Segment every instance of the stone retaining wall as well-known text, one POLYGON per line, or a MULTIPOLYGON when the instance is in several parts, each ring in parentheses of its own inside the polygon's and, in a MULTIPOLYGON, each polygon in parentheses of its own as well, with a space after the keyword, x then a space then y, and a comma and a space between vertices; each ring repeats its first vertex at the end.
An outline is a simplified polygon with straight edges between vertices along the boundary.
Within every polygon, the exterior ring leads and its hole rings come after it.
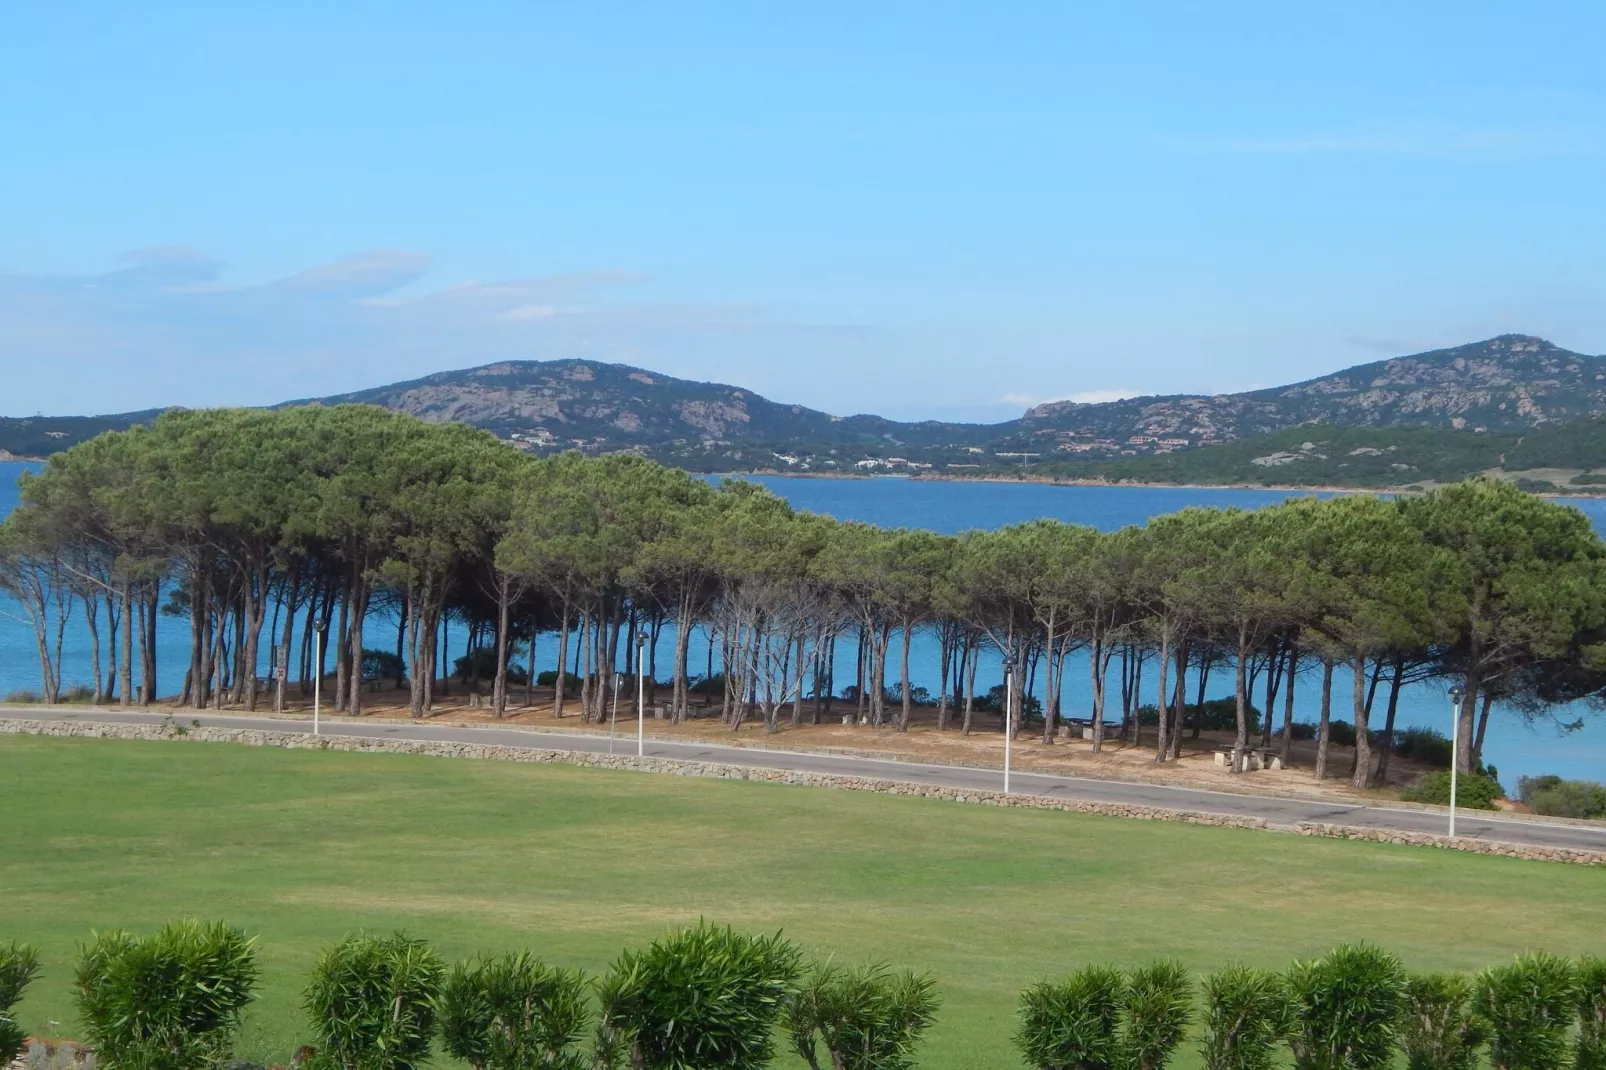
MULTIPOLYGON (((1131 804, 1108 803, 923 784, 879 778, 761 768, 723 763, 601 754, 536 747, 522 747, 447 741, 414 741, 371 737, 186 726, 174 722, 156 725, 0 718, 0 734, 24 734, 65 737, 184 741, 356 752, 417 754, 438 757, 554 764, 865 791, 974 804, 1044 809, 1138 819, 1263 830, 1273 828, 1264 819, 1131 804)), ((1510 843, 1303 821, 1293 828, 1301 835, 1427 846, 1536 860, 1606 866, 1606 852, 1510 843)))
POLYGON ((1606 852, 1583 849, 1525 844, 1386 829, 1311 822, 1300 822, 1294 828, 1300 835, 1432 847, 1542 861, 1552 861, 1586 865, 1606 865, 1606 852))

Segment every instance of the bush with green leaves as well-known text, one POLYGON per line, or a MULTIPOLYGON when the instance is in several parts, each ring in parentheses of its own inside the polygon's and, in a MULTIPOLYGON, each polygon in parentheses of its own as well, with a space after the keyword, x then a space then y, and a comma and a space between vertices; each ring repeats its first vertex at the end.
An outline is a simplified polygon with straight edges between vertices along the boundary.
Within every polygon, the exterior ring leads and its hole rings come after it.
POLYGON ((1548 775, 1537 777, 1524 777, 1519 780, 1518 791, 1519 797, 1534 813, 1549 816, 1580 819, 1594 819, 1606 817, 1606 785, 1590 781, 1564 779, 1558 776, 1548 775))
POLYGON ((312 1070, 412 1070, 429 1060, 436 1005, 445 971, 440 958, 427 943, 399 932, 388 936, 356 934, 321 953, 302 1001, 318 1041, 312 1070))
POLYGON ((230 1057, 244 1008, 252 1001, 259 974, 254 940, 235 927, 186 919, 170 924, 143 939, 123 930, 95 935, 82 952, 75 976, 75 997, 86 1040, 95 1049, 99 1064, 112 1070, 201 1070, 219 1065, 230 1057))
POLYGON ((812 969, 785 1002, 781 1020, 795 1050, 813 1070, 905 1070, 913 1066, 913 1051, 933 1020, 939 1003, 932 978, 909 971, 894 973, 883 963, 847 968, 823 964, 812 969))
POLYGON ((1042 982, 1022 992, 1016 1044, 1030 1065, 1045 1070, 1163 1070, 1183 1038, 1192 1015, 1192 983, 1185 969, 1176 962, 1160 961, 1126 973, 1109 966, 1089 966, 1058 982, 1042 982))
POLYGON ((1418 761, 1439 768, 1448 768, 1452 759, 1452 743, 1443 733, 1431 728, 1413 727, 1396 730, 1393 741, 1393 752, 1397 757, 1418 761))
POLYGON ((1481 970, 1475 981, 1473 1009, 1490 1024, 1489 1053, 1495 1070, 1561 1070, 1568 1060, 1568 1034, 1576 1013, 1579 987, 1577 973, 1570 960, 1541 952, 1519 956, 1509 965, 1481 970))
POLYGON ((1193 1004, 1193 985, 1189 974, 1178 962, 1160 961, 1130 972, 1123 996, 1120 1044, 1122 1065, 1129 1070, 1163 1070, 1184 1037, 1192 1016, 1193 1004))
POLYGON ((1119 1038, 1127 980, 1120 970, 1109 966, 1086 966, 1060 981, 1042 981, 1022 991, 1019 1010, 1020 1025, 1014 1042, 1029 1065, 1040 1070, 1114 1070, 1120 1055, 1119 1038))
POLYGON ((1287 975, 1290 1009, 1288 1038, 1297 1070, 1382 1070, 1392 1061, 1405 972, 1400 959, 1369 944, 1342 944, 1315 960, 1294 962, 1287 975))
POLYGON ((1586 956, 1579 959, 1576 970, 1578 1023, 1579 1027, 1574 1061, 1576 1070, 1606 1070, 1606 958, 1586 956))
POLYGON ((1289 995, 1285 979, 1281 974, 1234 964, 1207 977, 1204 982, 1206 1038, 1202 1051, 1205 1070, 1271 1070, 1277 1044, 1286 1031, 1290 1009, 1289 995))
MULTIPOLYGON (((1497 809, 1495 801, 1505 794, 1497 781, 1485 775, 1462 773, 1456 779, 1456 804, 1459 808, 1489 810, 1497 809)), ((1400 799, 1407 801, 1446 805, 1450 803, 1451 772, 1446 769, 1425 774, 1400 793, 1400 799)))
POLYGON ((590 1024, 586 979, 581 972, 549 968, 525 951, 454 966, 441 988, 437 1009, 443 1048, 452 1055, 468 1062, 475 1070, 581 1070, 590 1063, 577 1049, 590 1024))
POLYGON ((707 1066, 745 1070, 766 1066, 774 1054, 774 1029, 783 1004, 800 973, 801 956, 796 946, 781 936, 752 937, 700 921, 696 926, 673 933, 644 950, 623 953, 599 987, 603 1013, 598 1037, 599 1063, 625 1053, 638 1070, 690 1070, 707 1066))
POLYGON ((23 993, 39 971, 39 959, 36 950, 27 945, 14 942, 8 945, 0 945, 0 1067, 8 1065, 22 1049, 26 1038, 24 1032, 14 1019, 14 1009, 23 993))
POLYGON ((1476 1070, 1480 1048, 1487 1038, 1487 1024, 1470 1009, 1471 983, 1462 975, 1447 973, 1428 973, 1408 976, 1404 984, 1399 1029, 1399 1044, 1405 1056, 1407 1070, 1476 1070))

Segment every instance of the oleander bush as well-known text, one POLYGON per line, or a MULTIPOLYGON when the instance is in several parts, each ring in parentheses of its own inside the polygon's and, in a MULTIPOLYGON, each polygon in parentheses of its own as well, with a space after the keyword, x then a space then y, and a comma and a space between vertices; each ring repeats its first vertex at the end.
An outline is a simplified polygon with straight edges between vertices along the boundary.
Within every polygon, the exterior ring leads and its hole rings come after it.
POLYGON ((793 1048, 812 1070, 904 1070, 914 1066, 913 1053, 935 1016, 939 1003, 931 977, 908 971, 893 973, 884 963, 844 968, 827 963, 814 966, 785 1001, 780 1020, 793 1048))
POLYGON ((436 1007, 445 971, 438 954, 426 943, 400 932, 387 936, 357 934, 326 950, 318 959, 303 999, 318 1044, 309 1070, 415 1070, 429 1060, 436 1007))
POLYGON ((254 941, 236 927, 187 919, 169 924, 146 938, 121 930, 94 935, 82 952, 75 978, 75 997, 86 1040, 95 1051, 98 1065, 114 1070, 209 1070, 229 1060, 245 1007, 252 1001, 259 974, 254 941))
POLYGON ((598 1035, 599 1065, 627 1065, 637 1070, 677 1070, 706 1067, 752 1070, 768 1065, 775 1051, 775 1027, 784 1004, 800 974, 803 957, 796 946, 781 936, 753 937, 703 922, 665 937, 643 950, 624 952, 598 987, 603 1007, 598 1035), (629 1062, 602 1063, 601 1055, 616 1060, 623 1054, 629 1062))
POLYGON ((0 1067, 8 1065, 23 1049, 26 1037, 24 1032, 14 1019, 14 1009, 28 986, 38 974, 40 967, 38 952, 28 945, 13 942, 8 945, 0 945, 0 1067))
POLYGON ((1041 1070, 1163 1070, 1182 1041, 1192 1016, 1192 982, 1181 964, 1162 960, 1126 973, 1109 966, 1087 966, 1062 980, 1041 982, 1022 992, 1016 1045, 1030 1065, 1041 1070))
POLYGON ((1208 976, 1204 982, 1206 1036, 1202 1050, 1205 1070, 1269 1070, 1275 1063, 1277 1045, 1287 1029, 1290 1015, 1290 998, 1285 977, 1275 972, 1235 965, 1208 976))
POLYGON ((1576 1070, 1606 1070, 1606 957, 1584 956, 1578 960, 1576 971, 1578 1026, 1574 1063, 1576 1070))
POLYGON ((1116 968, 1094 964, 1076 971, 1061 981, 1044 981, 1027 988, 1021 995, 1016 1045, 1028 1064, 1040 1070, 1112 1070, 1116 1065, 1126 977, 1116 968))
POLYGON ((1318 959, 1295 963, 1288 972, 1289 1013, 1289 1041, 1296 1070, 1386 1070, 1393 1056, 1405 971, 1399 958, 1365 943, 1340 945, 1318 959))
POLYGON ((437 1008, 443 1050, 478 1070, 583 1070, 590 1062, 578 1048, 591 1023, 587 982, 582 972, 549 968, 524 951, 455 965, 441 987, 437 1008))
POLYGON ((1177 962, 1160 961, 1134 970, 1128 975, 1123 998, 1120 1046, 1125 1070, 1163 1070, 1183 1040, 1193 1015, 1193 983, 1187 971, 1177 962))
POLYGON ((1576 1016, 1580 985, 1577 970, 1569 959, 1542 953, 1520 955, 1511 964, 1481 970, 1475 981, 1473 1008, 1490 1025, 1489 1056, 1495 1070, 1562 1070, 1569 1060, 1568 1034, 1576 1016))
POLYGON ((1487 1023, 1472 1012, 1470 1005, 1472 986, 1464 976, 1447 972, 1409 975, 1404 983, 1398 1042, 1405 1057, 1406 1070, 1476 1070, 1480 1049, 1488 1035, 1487 1023))

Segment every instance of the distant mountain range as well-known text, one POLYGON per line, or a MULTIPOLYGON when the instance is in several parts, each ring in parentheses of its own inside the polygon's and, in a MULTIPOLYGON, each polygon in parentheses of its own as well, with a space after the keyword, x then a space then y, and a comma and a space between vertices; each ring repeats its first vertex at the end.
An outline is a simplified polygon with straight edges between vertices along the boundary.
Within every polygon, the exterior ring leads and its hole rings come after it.
MULTIPOLYGON (((1536 337, 1506 335, 1478 343, 1365 364, 1292 385, 1235 394, 1155 396, 1092 404, 1054 402, 1030 408, 1020 419, 997 424, 895 421, 872 415, 839 416, 773 401, 738 387, 683 380, 628 366, 577 360, 503 362, 296 404, 371 403, 437 422, 461 421, 485 428, 520 448, 540 453, 577 448, 591 452, 631 450, 695 471, 773 470, 814 472, 893 471, 960 476, 1022 469, 1063 478, 1167 479, 1195 480, 1182 472, 1235 469, 1269 482, 1297 471, 1299 459, 1261 463, 1255 458, 1286 452, 1283 432, 1309 425, 1358 429, 1418 429, 1455 435, 1442 441, 1430 434, 1348 449, 1425 449, 1429 437, 1438 444, 1434 472, 1443 475, 1445 455, 1462 465, 1495 461, 1525 433, 1606 413, 1606 358, 1570 352, 1536 337), (1265 454, 1254 441, 1269 435, 1265 454)), ((0 452, 40 457, 107 430, 151 419, 153 411, 100 417, 0 418, 0 452)), ((1391 460, 1368 479, 1414 480, 1411 461, 1391 460)))

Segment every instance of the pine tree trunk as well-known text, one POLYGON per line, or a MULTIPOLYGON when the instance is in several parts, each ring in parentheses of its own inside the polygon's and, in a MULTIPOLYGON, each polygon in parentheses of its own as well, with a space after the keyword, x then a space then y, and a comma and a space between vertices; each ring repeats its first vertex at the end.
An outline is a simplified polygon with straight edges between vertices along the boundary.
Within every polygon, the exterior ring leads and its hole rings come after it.
POLYGON ((1331 657, 1322 656, 1323 670, 1317 740, 1317 754, 1315 770, 1315 778, 1320 781, 1326 778, 1331 734, 1331 704, 1332 682, 1334 665, 1331 657))

